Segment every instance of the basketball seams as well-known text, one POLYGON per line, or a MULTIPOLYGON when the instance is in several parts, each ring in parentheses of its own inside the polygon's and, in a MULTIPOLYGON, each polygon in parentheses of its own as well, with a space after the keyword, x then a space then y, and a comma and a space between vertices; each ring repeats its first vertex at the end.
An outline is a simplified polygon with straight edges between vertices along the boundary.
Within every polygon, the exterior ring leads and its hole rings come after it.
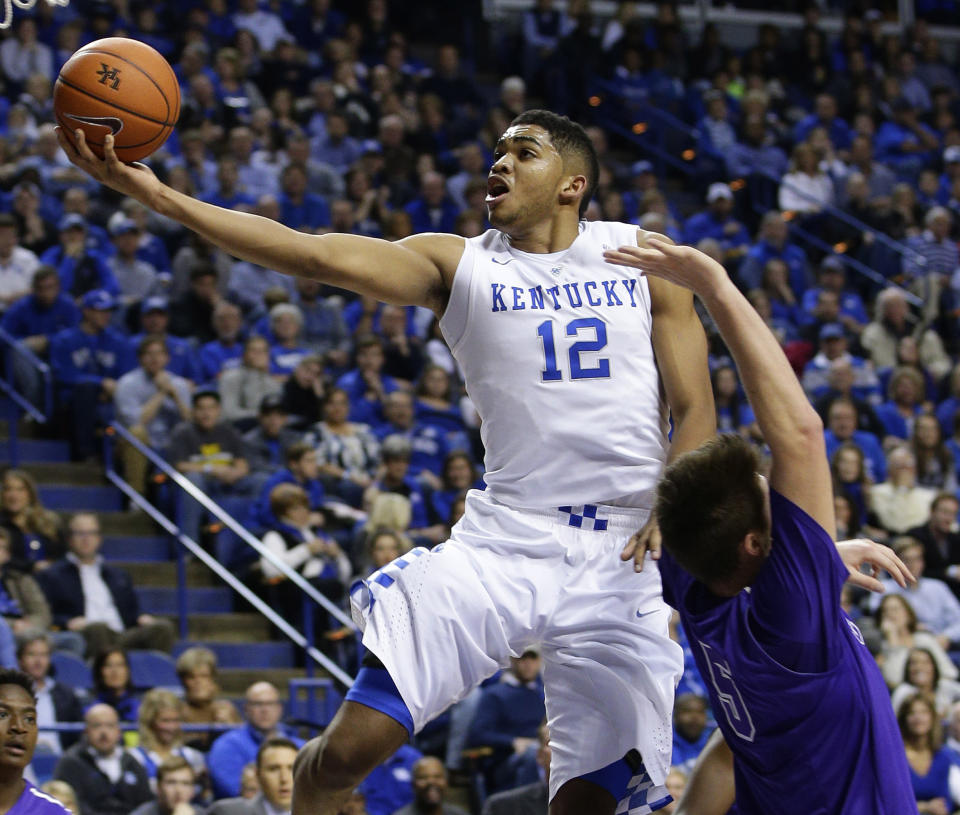
POLYGON ((107 106, 163 127, 171 127, 177 123, 164 120, 159 120, 122 106, 112 101, 104 99, 89 91, 72 83, 61 76, 57 80, 70 89, 102 103, 107 106))
MULTIPOLYGON (((129 59, 113 52, 100 49, 85 48, 78 51, 71 57, 67 64, 75 58, 79 58, 88 55, 107 55, 125 63, 139 72, 154 85, 167 107, 163 124, 168 124, 171 111, 171 104, 162 88, 153 77, 145 69, 129 59)), ((172 86, 177 90, 177 114, 179 114, 179 84, 174 73, 168 63, 164 60, 164 65, 173 79, 172 86)), ((153 121, 150 117, 143 116, 143 118, 153 121)), ((57 78, 62 78, 62 68, 61 75, 57 78)), ((131 113, 135 111, 126 111, 131 113)))

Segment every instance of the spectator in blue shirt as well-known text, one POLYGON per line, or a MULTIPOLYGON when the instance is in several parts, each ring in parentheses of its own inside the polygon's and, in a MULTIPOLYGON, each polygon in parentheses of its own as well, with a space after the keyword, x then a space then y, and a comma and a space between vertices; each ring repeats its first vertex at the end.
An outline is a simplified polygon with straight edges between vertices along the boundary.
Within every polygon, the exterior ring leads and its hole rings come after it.
POLYGON ((801 307, 807 320, 815 319, 818 295, 824 290, 835 292, 839 298, 839 320, 844 326, 847 332, 854 336, 858 336, 869 321, 865 306, 859 294, 846 288, 846 277, 844 263, 837 256, 829 255, 819 264, 818 285, 804 292, 801 302, 801 307))
POLYGON ((227 301, 220 301, 213 310, 212 320, 216 338, 202 346, 199 352, 199 362, 203 382, 209 382, 217 379, 224 370, 240 366, 243 357, 242 316, 239 307, 227 301))
POLYGON ((710 736, 715 728, 708 726, 708 706, 706 698, 692 693, 682 693, 677 696, 674 706, 673 727, 673 751, 671 763, 673 767, 678 767, 685 773, 689 773, 710 736))
POLYGON ((806 141, 812 130, 818 127, 825 128, 835 149, 843 154, 851 148, 853 132, 845 120, 838 116, 836 99, 830 93, 822 93, 817 95, 814 104, 814 111, 805 117, 797 124, 794 134, 794 141, 798 143, 806 141))
POLYGON ((316 160, 332 166, 340 172, 345 173, 362 154, 362 148, 359 142, 349 135, 349 124, 346 114, 338 110, 331 110, 325 117, 326 134, 316 140, 313 147, 312 156, 316 160))
POLYGON ((87 244, 86 221, 79 214, 67 214, 58 223, 60 242, 43 253, 40 258, 41 262, 55 267, 60 277, 63 291, 78 299, 91 290, 105 290, 114 297, 119 295, 119 285, 102 256, 89 249, 87 244))
POLYGON ((141 332, 130 339, 130 347, 135 350, 143 338, 147 335, 164 338, 169 359, 166 369, 171 373, 184 378, 196 384, 201 381, 200 369, 194 349, 188 341, 167 333, 169 318, 169 302, 164 296, 153 296, 145 299, 141 305, 140 314, 141 332))
POLYGON ((217 183, 216 190, 212 193, 204 196, 201 200, 230 209, 252 209, 256 202, 255 197, 247 192, 242 190, 239 185, 240 180, 237 161, 229 156, 222 156, 218 162, 216 175, 217 183))
POLYGON ((434 171, 423 174, 421 182, 420 195, 404 208, 410 217, 414 233, 433 232, 454 232, 459 211, 456 205, 446 192, 446 182, 443 175, 434 171))
POLYGON ((829 388, 829 374, 831 366, 836 360, 845 360, 850 362, 854 372, 853 392, 857 398, 869 400, 877 394, 878 380, 870 365, 863 358, 850 354, 848 350, 848 340, 842 325, 833 321, 822 326, 819 332, 819 352, 805 365, 802 381, 804 389, 813 400, 820 398, 829 388))
POLYGON ((412 450, 409 470, 409 474, 432 487, 439 487, 441 483, 440 476, 446 456, 452 451, 446 440, 446 431, 435 426, 416 420, 413 396, 407 391, 397 389, 385 395, 382 404, 382 410, 386 421, 375 428, 375 433, 381 441, 390 435, 400 435, 409 441, 412 450))
POLYGON ((788 241, 788 226, 781 212, 772 209, 763 216, 757 242, 747 252, 738 274, 742 287, 746 290, 760 287, 765 266, 770 259, 778 258, 786 262, 789 272, 789 282, 795 298, 800 299, 809 285, 808 260, 802 248, 788 241))
POLYGON ((303 745, 303 741, 281 722, 283 703, 275 686, 269 682, 261 681, 250 685, 245 694, 244 712, 245 724, 240 728, 226 732, 216 739, 210 750, 208 762, 214 797, 218 798, 239 796, 241 775, 244 765, 256 760, 258 749, 265 739, 272 736, 283 736, 289 738, 299 747, 303 745))
POLYGON ((413 799, 412 783, 414 765, 424 756, 420 751, 409 745, 403 745, 393 755, 372 771, 359 787, 365 799, 365 814, 370 815, 391 815, 411 803, 413 799))
POLYGON ((280 221, 291 228, 314 231, 318 228, 330 225, 330 209, 323 197, 308 191, 306 170, 300 165, 292 163, 283 168, 281 179, 281 192, 279 199, 281 214, 280 221))
POLYGON ((279 303, 270 309, 269 316, 270 332, 274 339, 270 350, 271 364, 271 372, 276 375, 285 377, 290 375, 302 359, 311 352, 301 342, 303 315, 298 307, 289 303, 279 303))
POLYGON ((116 301, 110 293, 100 288, 87 293, 82 300, 82 318, 78 327, 65 329, 54 336, 50 343, 50 357, 56 380, 58 404, 63 412, 70 428, 72 454, 75 459, 87 459, 96 453, 95 429, 98 419, 107 417, 106 409, 110 407, 118 379, 134 366, 127 338, 109 326, 116 301))
POLYGON ((319 526, 323 524, 322 508, 326 497, 323 485, 319 478, 319 470, 316 448, 305 442, 299 441, 288 446, 284 452, 285 467, 277 470, 264 484, 258 498, 251 511, 251 519, 257 528, 263 530, 275 527, 279 523, 270 506, 269 496, 273 488, 282 483, 290 483, 301 487, 307 493, 311 511, 315 515, 311 519, 311 526, 319 526))
POLYGON ((717 182, 709 186, 706 197, 707 208, 696 213, 689 218, 684 227, 683 242, 695 246, 704 238, 711 238, 717 241, 722 248, 724 261, 729 261, 745 253, 750 243, 750 236, 743 224, 733 216, 734 196, 729 184, 717 182))
POLYGON ((830 460, 843 443, 851 442, 857 446, 863 454, 865 471, 870 483, 880 483, 886 479, 886 460, 878 438, 871 433, 858 429, 858 415, 855 403, 847 397, 839 397, 830 404, 824 434, 827 456, 830 460))
POLYGON ((356 339, 355 361, 356 367, 339 378, 335 384, 347 394, 351 406, 349 420, 374 426, 381 422, 381 405, 384 395, 398 389, 398 386, 394 379, 381 373, 385 361, 382 340, 374 335, 362 335, 356 339))
POLYGON ((924 399, 924 382, 922 374, 915 368, 905 365, 895 368, 890 378, 887 390, 888 400, 876 408, 877 415, 884 426, 886 435, 905 440, 912 436, 914 420, 925 410, 924 399))
MULTIPOLYGON (((32 293, 15 302, 4 314, 0 325, 14 337, 20 340, 39 357, 46 358, 51 337, 62 330, 76 326, 80 320, 80 310, 69 296, 62 293, 58 273, 53 267, 41 265, 34 274, 31 284, 32 293)), ((12 356, 15 382, 20 393, 34 405, 41 405, 43 397, 43 379, 39 370, 19 354, 12 356)))
POLYGON ((512 788, 530 782, 518 777, 518 773, 535 757, 538 728, 545 715, 543 683, 540 677, 541 659, 539 650, 529 646, 519 658, 512 657, 509 670, 504 672, 500 682, 483 689, 480 701, 468 735, 467 746, 489 746, 495 751, 486 765, 486 773, 491 782, 490 791, 512 788))
POLYGON ((933 158, 933 152, 939 148, 939 139, 930 127, 919 121, 916 110, 909 100, 900 96, 892 105, 893 118, 883 123, 877 131, 875 142, 876 159, 892 167, 899 175, 914 178, 925 167, 930 165, 933 158))

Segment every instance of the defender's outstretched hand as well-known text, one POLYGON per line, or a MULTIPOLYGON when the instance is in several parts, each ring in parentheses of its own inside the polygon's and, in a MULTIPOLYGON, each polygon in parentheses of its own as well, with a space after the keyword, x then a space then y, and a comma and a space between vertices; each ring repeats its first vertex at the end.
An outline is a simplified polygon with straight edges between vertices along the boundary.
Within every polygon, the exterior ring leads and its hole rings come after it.
POLYGON ((56 126, 57 137, 62 149, 72 163, 87 173, 99 182, 123 194, 134 198, 148 205, 161 188, 161 184, 152 171, 143 163, 124 164, 116 155, 114 148, 114 138, 112 134, 107 134, 104 141, 104 159, 99 159, 90 149, 86 143, 84 131, 79 129, 72 132, 72 138, 68 138, 64 128, 56 126))
POLYGON ((635 572, 643 572, 643 564, 646 553, 649 551, 653 560, 659 560, 661 552, 661 537, 657 520, 655 515, 652 514, 640 530, 633 534, 622 551, 620 556, 623 561, 633 559, 635 572))
POLYGON ((651 237, 642 248, 638 246, 622 246, 615 250, 604 251, 604 258, 608 263, 631 267, 689 289, 695 293, 702 294, 717 284, 728 279, 725 269, 710 257, 692 247, 671 244, 651 237))
POLYGON ((859 587, 878 593, 884 593, 884 588, 877 576, 881 571, 886 571, 902 587, 906 587, 907 581, 916 582, 915 578, 902 561, 890 548, 868 539, 853 539, 836 543, 837 549, 849 573, 848 582, 859 587), (859 570, 866 563, 872 568, 868 575, 859 570))

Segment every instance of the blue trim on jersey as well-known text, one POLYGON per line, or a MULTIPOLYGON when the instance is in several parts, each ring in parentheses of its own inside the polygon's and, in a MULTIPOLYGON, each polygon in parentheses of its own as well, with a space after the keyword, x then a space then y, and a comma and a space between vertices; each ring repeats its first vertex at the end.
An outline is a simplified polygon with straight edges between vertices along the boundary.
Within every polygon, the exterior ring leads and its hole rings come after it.
POLYGON ((614 798, 617 803, 624 799, 628 790, 628 785, 635 773, 627 763, 625 759, 620 759, 604 767, 583 775, 579 778, 595 784, 608 791, 614 798))
POLYGON ((388 575, 381 573, 374 578, 375 582, 387 588, 393 585, 394 579, 388 575))
POLYGON ((405 727, 411 739, 414 734, 414 725, 412 717, 398 690, 396 685, 386 669, 378 668, 362 667, 358 673, 353 685, 346 694, 346 700, 364 705, 387 715, 405 727))

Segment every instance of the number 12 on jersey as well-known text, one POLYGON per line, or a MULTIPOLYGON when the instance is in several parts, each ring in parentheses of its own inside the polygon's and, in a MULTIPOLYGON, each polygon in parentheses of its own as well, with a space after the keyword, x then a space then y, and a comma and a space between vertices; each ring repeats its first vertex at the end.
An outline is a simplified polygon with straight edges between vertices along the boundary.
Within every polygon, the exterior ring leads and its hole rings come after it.
MULTIPOLYGON (((595 367, 583 367, 580 354, 601 351, 607 344, 606 324, 600 318, 580 318, 572 320, 565 326, 566 337, 578 337, 581 332, 593 332, 593 339, 579 340, 570 344, 568 351, 570 380, 602 378, 610 378, 610 364, 607 358, 597 359, 595 367)), ((554 321, 546 320, 537 327, 537 333, 541 340, 544 354, 544 367, 541 373, 541 380, 545 382, 559 381, 563 379, 563 373, 558 365, 556 344, 554 334, 554 321)))

